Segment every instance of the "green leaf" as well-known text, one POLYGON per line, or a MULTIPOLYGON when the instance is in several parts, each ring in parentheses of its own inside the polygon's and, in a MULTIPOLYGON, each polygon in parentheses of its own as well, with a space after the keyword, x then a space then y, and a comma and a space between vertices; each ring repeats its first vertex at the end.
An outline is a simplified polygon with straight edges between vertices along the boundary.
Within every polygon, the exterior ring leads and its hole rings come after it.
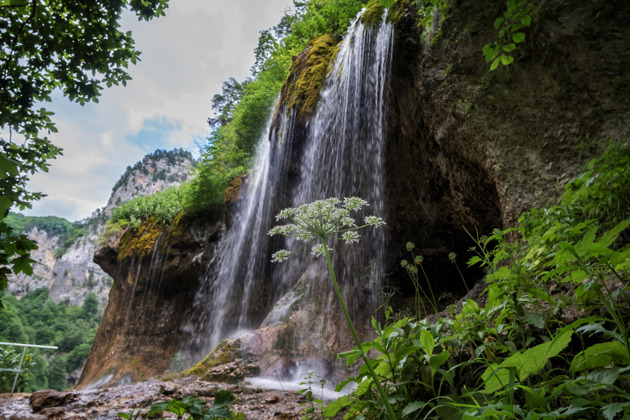
POLYGON ((544 321, 542 315, 538 313, 532 313, 524 317, 524 319, 527 324, 535 327, 541 329, 544 327, 544 321))
POLYGON ((549 342, 543 343, 522 352, 517 352, 503 361, 500 365, 494 364, 487 368, 481 378, 485 383, 485 392, 492 393, 506 386, 509 382, 509 368, 516 368, 517 378, 522 381, 530 375, 540 372, 550 358, 554 357, 560 353, 570 342, 574 330, 571 326, 561 329, 555 337, 549 342))
POLYGON ((513 42, 517 44, 523 42, 525 39, 525 34, 522 32, 518 32, 514 34, 513 35, 513 42))
POLYGON ((531 16, 527 15, 525 15, 525 16, 521 18, 521 24, 524 26, 530 26, 532 20, 531 16))
POLYGON ((213 407, 219 408, 220 407, 225 407, 229 406, 235 402, 235 398, 233 394, 228 390, 220 390, 216 395, 214 400, 213 407))
POLYGON ((615 403, 610 403, 605 406, 601 409, 603 417, 607 420, 613 420, 617 414, 621 413, 625 409, 630 409, 630 400, 625 402, 615 403))
POLYGON ((420 341, 424 350, 426 354, 430 357, 433 355, 433 350, 435 345, 434 343, 434 339, 430 332, 428 330, 424 329, 423 329, 420 334, 420 341))
POLYGON ((406 406, 403 410, 402 413, 402 417, 405 417, 414 412, 419 410, 423 408, 427 405, 427 403, 422 401, 414 401, 406 406))
POLYGON ((506 52, 511 52, 515 50, 516 48, 516 46, 513 42, 512 44, 508 44, 503 46, 503 50, 506 52))
POLYGON ((447 361, 450 357, 450 352, 448 351, 444 351, 434 356, 430 359, 429 363, 431 367, 432 373, 434 375, 438 368, 447 361))
POLYGON ((334 416, 347 407, 353 404, 352 403, 347 395, 345 395, 327 405, 322 411, 322 414, 327 418, 334 416))
POLYGON ((32 264, 37 263, 27 255, 23 255, 12 260, 11 262, 13 265, 13 271, 16 273, 23 273, 29 276, 33 274, 33 269, 32 264))
POLYGON ((388 8, 392 6, 395 2, 395 0, 379 0, 379 2, 383 7, 388 8))
POLYGON ((19 176, 19 166, 17 162, 2 155, 0 155, 0 180, 7 178, 9 176, 19 176))
POLYGON ((505 66, 509 65, 510 64, 514 61, 514 58, 511 56, 507 56, 509 55, 502 54, 500 58, 501 58, 501 63, 505 66))
POLYGON ((5 196, 0 196, 0 215, 2 215, 6 214, 13 205, 13 201, 9 198, 5 196))
POLYGON ((498 54, 499 49, 498 45, 497 45, 488 44, 484 45, 483 50, 482 50, 485 57, 487 63, 494 59, 498 54))
POLYGON ((500 27, 504 20, 504 18, 503 17, 499 17, 495 19, 494 24, 494 28, 497 29, 500 27))
POLYGON ((620 341, 611 341, 613 342, 598 343, 591 346, 576 355, 571 362, 570 367, 570 371, 574 373, 607 366, 614 362, 621 362, 626 364, 630 363, 630 356, 626 347, 620 341))

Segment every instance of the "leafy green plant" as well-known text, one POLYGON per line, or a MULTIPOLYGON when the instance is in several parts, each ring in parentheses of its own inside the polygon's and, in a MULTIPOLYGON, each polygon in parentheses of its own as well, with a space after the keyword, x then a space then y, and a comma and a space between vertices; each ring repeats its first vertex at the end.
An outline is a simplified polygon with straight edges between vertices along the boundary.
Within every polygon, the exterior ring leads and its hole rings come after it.
POLYGON ((181 400, 173 399, 165 402, 153 404, 145 417, 151 418, 156 415, 159 416, 165 411, 177 415, 177 419, 183 419, 186 414, 192 419, 197 420, 232 419, 245 419, 242 413, 235 414, 228 409, 234 403, 235 399, 232 393, 226 390, 220 390, 215 396, 212 406, 206 408, 206 403, 202 400, 193 396, 186 397, 181 400))
POLYGON ((324 378, 316 382, 314 380, 317 373, 310 371, 312 372, 308 372, 303 382, 300 382, 300 385, 306 385, 306 388, 300 389, 297 393, 304 396, 306 401, 300 403, 300 406, 307 406, 304 413, 303 418, 304 420, 309 419, 314 419, 318 418, 317 413, 323 411, 323 392, 326 382, 324 378), (321 388, 322 397, 318 398, 314 395, 313 386, 318 383, 321 388))
MULTIPOLYGON (((630 415, 630 345, 627 319, 630 315, 630 245, 628 241, 629 220, 623 204, 627 192, 616 189, 630 182, 627 144, 619 143, 610 146, 601 157, 590 162, 585 172, 567 184, 561 205, 545 209, 533 209, 523 214, 514 228, 493 231, 489 236, 470 233, 474 244, 469 264, 482 266, 488 271, 482 304, 470 299, 457 306, 449 317, 418 320, 390 318, 387 309, 385 327, 372 320, 377 338, 341 355, 349 364, 358 360, 362 350, 373 355, 356 376, 341 384, 356 382, 357 390, 327 405, 322 414, 329 417, 345 411, 345 418, 365 418, 382 411, 383 403, 368 392, 372 382, 367 363, 380 379, 396 413, 401 418, 524 418, 531 419, 580 418, 622 419, 630 415)), ((402 265, 414 267, 410 273, 418 282, 416 261, 402 265)), ((422 293, 416 288, 416 298, 422 293)))
POLYGON ((121 418, 125 420, 136 420, 140 417, 141 413, 141 410, 132 409, 129 413, 122 412, 118 412, 117 415, 121 418))
POLYGON ((415 310, 417 319, 421 319, 423 312, 425 317, 429 315, 424 305, 423 296, 431 305, 434 313, 438 314, 437 301, 434 294, 429 280, 422 264, 425 259, 420 255, 415 255, 413 251, 415 244, 411 242, 407 242, 406 247, 407 251, 411 253, 411 261, 414 263, 410 263, 406 260, 401 260, 401 265, 407 272, 413 284, 415 292, 415 310), (428 295, 420 283, 418 272, 418 266, 423 274, 424 279, 431 296, 428 295))
POLYGON ((529 0, 509 0, 505 13, 494 20, 494 28, 499 30, 499 39, 484 46, 483 51, 486 63, 490 63, 490 71, 497 69, 499 65, 507 66, 513 63, 514 59, 513 52, 517 49, 517 45, 525 41, 526 35, 523 30, 531 25, 535 10, 533 2, 529 0))
POLYGON ((288 208, 282 211, 276 216, 276 220, 289 219, 294 223, 283 225, 278 225, 270 230, 269 235, 282 235, 295 238, 307 243, 295 251, 281 250, 274 253, 271 261, 278 262, 284 261, 290 256, 313 244, 312 253, 315 257, 325 255, 334 289, 348 325, 357 346, 357 353, 363 359, 371 377, 371 381, 376 387, 386 408, 387 415, 392 419, 396 417, 378 376, 374 371, 360 341, 349 314, 332 266, 327 241, 333 239, 340 239, 350 244, 359 241, 357 230, 370 226, 378 227, 384 224, 381 218, 374 216, 366 216, 364 220, 365 224, 357 226, 355 220, 349 216, 349 212, 359 210, 367 204, 365 200, 355 197, 345 198, 342 207, 336 207, 341 203, 339 199, 333 198, 317 201, 294 208, 288 208))

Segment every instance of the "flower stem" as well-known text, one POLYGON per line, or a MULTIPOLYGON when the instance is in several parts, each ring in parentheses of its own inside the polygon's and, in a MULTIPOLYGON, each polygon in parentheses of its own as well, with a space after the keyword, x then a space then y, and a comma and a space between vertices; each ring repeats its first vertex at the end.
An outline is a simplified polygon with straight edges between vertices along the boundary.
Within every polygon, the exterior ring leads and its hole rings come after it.
POLYGON ((332 279, 334 288, 348 325, 365 364, 368 369, 385 405, 390 419, 394 420, 397 418, 388 400, 387 395, 373 369, 365 352, 362 347, 362 343, 359 338, 351 319, 334 273, 328 248, 324 238, 322 242, 324 249, 329 271, 332 279))

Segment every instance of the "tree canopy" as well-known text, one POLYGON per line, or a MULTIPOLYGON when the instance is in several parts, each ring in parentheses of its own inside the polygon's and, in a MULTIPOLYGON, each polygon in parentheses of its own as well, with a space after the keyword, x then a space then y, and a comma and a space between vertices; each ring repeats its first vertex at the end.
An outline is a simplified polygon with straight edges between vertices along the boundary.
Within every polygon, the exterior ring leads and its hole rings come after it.
POLYGON ((141 21, 164 15, 169 0, 123 0, 86 2, 80 0, 0 0, 0 96, 2 104, 0 111, 0 232, 0 290, 6 287, 8 273, 14 272, 32 273, 29 252, 37 246, 3 221, 13 205, 21 210, 30 207, 32 202, 42 197, 41 193, 27 191, 26 184, 33 173, 48 170, 50 160, 62 153, 46 136, 57 131, 51 118, 52 113, 40 105, 51 101, 51 94, 58 89, 70 100, 82 104, 91 101, 97 102, 103 88, 126 83, 130 78, 126 70, 130 63, 136 63, 140 54, 135 48, 131 32, 122 32, 119 24, 123 11, 130 10, 141 21))

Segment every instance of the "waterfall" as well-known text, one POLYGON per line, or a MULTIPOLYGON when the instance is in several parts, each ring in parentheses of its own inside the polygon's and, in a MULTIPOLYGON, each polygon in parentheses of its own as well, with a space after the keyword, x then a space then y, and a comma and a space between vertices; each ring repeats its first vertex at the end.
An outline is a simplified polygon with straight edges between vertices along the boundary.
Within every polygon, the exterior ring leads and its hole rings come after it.
MULTIPOLYGON (((303 319, 307 326, 296 328, 283 345, 295 348, 286 350, 293 355, 306 334, 327 335, 330 343, 335 332, 329 328, 332 317, 338 310, 323 259, 315 260, 306 252, 279 265, 269 262, 274 251, 292 245, 281 238, 270 238, 267 233, 275 224, 275 214, 283 208, 330 197, 360 196, 370 203, 367 212, 384 218, 384 147, 387 100, 387 89, 394 31, 384 14, 381 24, 371 28, 356 19, 342 43, 330 67, 316 112, 309 124, 305 140, 297 142, 294 135, 295 111, 282 108, 276 111, 280 123, 268 130, 258 145, 256 162, 243 187, 242 196, 228 230, 224 234, 194 304, 201 330, 198 342, 190 345, 203 354, 234 332, 285 323, 290 313, 310 305, 315 316, 294 317, 291 322, 298 325, 303 319)), ((385 239, 383 229, 363 230, 361 242, 353 246, 333 245, 334 266, 351 310, 368 313, 376 308, 376 286, 383 273, 385 239)), ((321 352, 325 346, 314 344, 314 352, 321 352)))

